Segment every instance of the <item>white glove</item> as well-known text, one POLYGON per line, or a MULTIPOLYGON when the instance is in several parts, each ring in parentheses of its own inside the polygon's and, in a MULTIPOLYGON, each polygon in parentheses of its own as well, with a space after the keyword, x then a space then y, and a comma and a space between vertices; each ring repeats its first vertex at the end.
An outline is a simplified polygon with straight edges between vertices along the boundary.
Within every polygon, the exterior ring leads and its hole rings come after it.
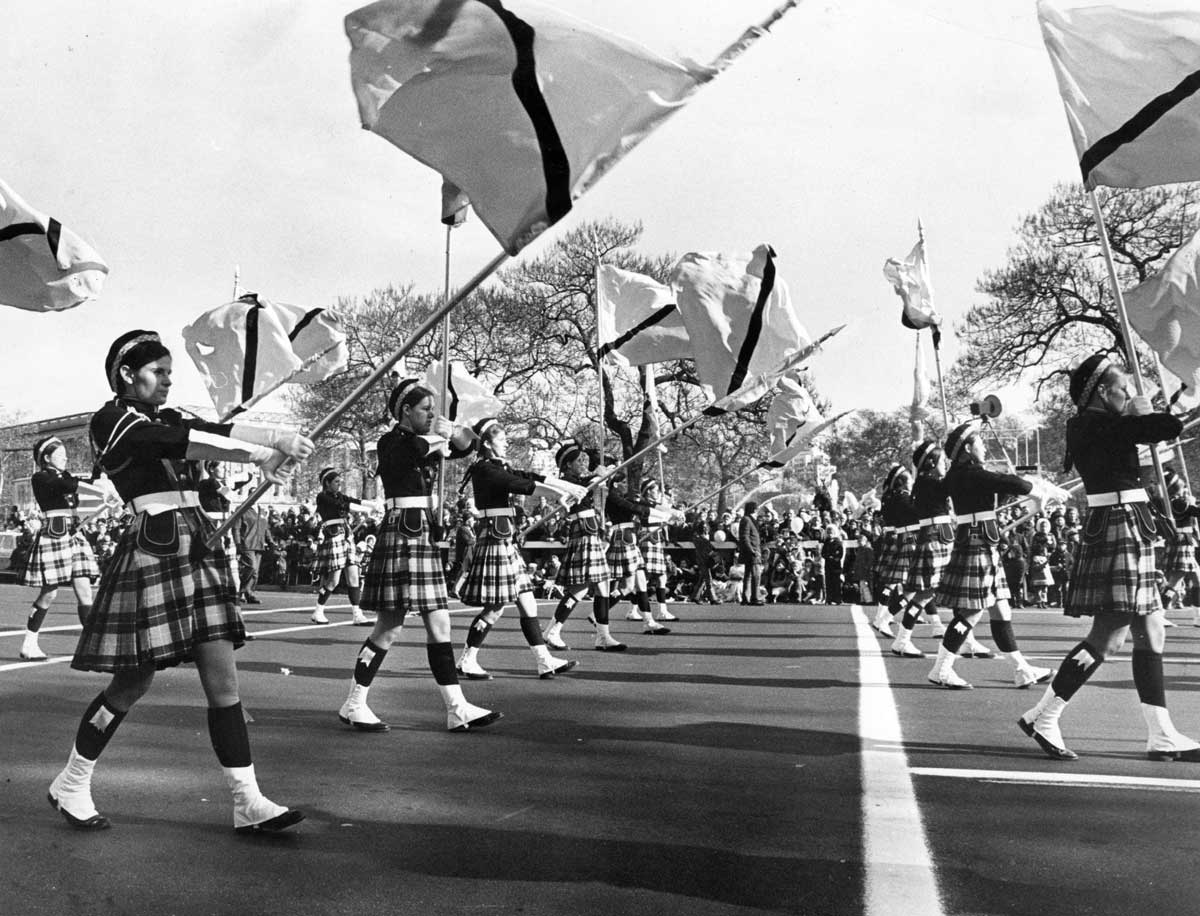
POLYGON ((231 437, 260 446, 280 451, 291 457, 302 460, 310 455, 314 448, 313 442, 307 437, 292 429, 260 427, 247 424, 232 424, 231 437))
POLYGON ((667 524, 673 521, 678 513, 668 510, 652 507, 649 511, 649 522, 656 524, 667 524))
POLYGON ((535 495, 546 496, 568 504, 581 500, 587 492, 585 487, 558 478, 548 477, 535 486, 535 495))
POLYGON ((1129 415, 1136 416, 1143 416, 1152 413, 1153 409, 1149 396, 1139 395, 1130 398, 1127 403, 1125 412, 1129 415))
POLYGON ((448 440, 454 435, 454 426, 450 421, 438 415, 433 421, 431 429, 432 434, 448 440))
POLYGON ((271 449, 266 451, 266 455, 261 458, 255 458, 254 463, 259 467, 264 479, 273 484, 282 484, 287 481, 295 467, 289 456, 280 450, 271 449))

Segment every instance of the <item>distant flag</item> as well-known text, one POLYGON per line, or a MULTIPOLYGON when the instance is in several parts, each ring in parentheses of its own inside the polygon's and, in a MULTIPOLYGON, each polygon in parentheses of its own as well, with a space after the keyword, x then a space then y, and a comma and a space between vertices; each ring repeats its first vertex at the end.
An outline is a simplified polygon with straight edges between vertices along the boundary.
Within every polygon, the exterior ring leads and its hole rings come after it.
MULTIPOLYGON (((494 395, 495 386, 482 377, 472 376, 460 361, 451 361, 447 390, 447 404, 444 410, 446 418, 460 425, 469 425, 488 416, 496 416, 504 408, 504 403, 494 395)), ((442 362, 435 360, 426 369, 426 386, 435 391, 440 390, 442 379, 442 362)))
POLYGON ((819 411, 814 409, 813 416, 804 424, 794 431, 786 447, 780 451, 773 452, 769 458, 760 463, 760 467, 774 469, 781 468, 809 451, 815 438, 846 417, 852 414, 854 410, 844 411, 828 419, 823 419, 819 411))
POLYGON ((1038 13, 1044 41, 1054 69, 1086 185, 1139 188, 1177 182, 1200 180, 1200 16, 1200 6, 1192 0, 1121 0, 1099 4, 1096 0, 1039 0, 1038 13))
POLYGON ((600 355, 622 365, 640 365, 689 358, 693 355, 672 288, 644 275, 601 263, 597 267, 597 318, 600 355))
POLYGON ((903 326, 917 330, 933 327, 936 335, 942 319, 934 305, 933 290, 925 250, 925 242, 922 236, 904 261, 890 259, 886 260, 883 269, 884 276, 892 285, 903 304, 901 319, 903 326))
POLYGON ((441 223, 452 228, 462 225, 466 221, 469 202, 467 195, 458 187, 449 181, 443 180, 441 195, 441 223))
MULTIPOLYGON (((1124 298, 1130 322, 1142 338, 1158 356, 1164 368, 1177 377, 1186 388, 1184 406, 1191 406, 1200 390, 1200 232, 1198 232, 1171 255, 1161 271, 1125 293, 1124 298)), ((1173 393, 1169 391, 1164 395, 1170 398, 1173 393)))
POLYGON ((673 269, 671 280, 701 382, 719 397, 740 388, 747 379, 762 375, 811 342, 782 278, 778 275, 775 250, 764 243, 749 256, 700 253, 685 254, 673 269))
POLYGON ((665 58, 626 39, 527 0, 450 0, 440 3, 380 0, 347 15, 344 28, 351 44, 351 76, 363 125, 432 168, 465 192, 480 219, 511 255, 569 212, 575 201, 718 70, 665 58))
POLYGON ((220 418, 227 419, 245 410, 284 383, 316 384, 343 368, 346 362, 345 334, 338 319, 331 311, 270 302, 250 292, 237 300, 210 310, 183 329, 184 347, 201 374, 220 418))
POLYGON ((109 269, 98 253, 78 235, 54 219, 33 208, 6 183, 0 179, 0 304, 29 311, 44 312, 66 310, 98 297, 109 269))
POLYGON ((821 345, 841 331, 845 326, 843 325, 829 331, 816 340, 789 355, 783 362, 751 376, 741 387, 718 399, 702 412, 708 416, 717 416, 743 409, 756 402, 770 392, 784 376, 801 368, 801 364, 815 353, 821 345))
POLYGON ((775 394, 767 411, 766 425, 770 438, 770 450, 772 454, 786 448, 798 430, 814 416, 819 420, 820 415, 807 388, 795 375, 786 375, 777 382, 775 394))

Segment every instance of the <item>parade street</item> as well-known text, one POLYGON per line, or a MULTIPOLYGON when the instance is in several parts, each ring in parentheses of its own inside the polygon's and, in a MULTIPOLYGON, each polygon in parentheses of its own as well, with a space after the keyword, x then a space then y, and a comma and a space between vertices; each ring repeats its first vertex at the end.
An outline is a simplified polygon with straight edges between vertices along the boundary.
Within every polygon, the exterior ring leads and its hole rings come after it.
MULTIPOLYGON (((58 601, 42 630, 47 662, 16 660, 28 590, 0 585, 0 686, 7 768, 0 789, 0 898, 11 914, 477 914, 868 914, 1191 913, 1200 888, 1195 821, 1200 805, 1200 766, 1149 762, 1126 652, 1106 665, 1063 722, 1064 734, 1081 759, 1065 764, 1047 760, 1014 723, 1038 692, 1013 689, 1011 665, 1002 660, 963 660, 956 668, 976 689, 951 692, 926 684, 930 660, 893 658, 857 606, 671 606, 682 619, 669 636, 650 637, 614 612, 613 633, 631 645, 628 653, 596 653, 582 614, 563 633, 580 667, 568 675, 539 681, 513 616, 503 617, 488 647, 491 681, 464 683, 468 698, 504 713, 505 719, 478 733, 450 734, 426 666, 420 625, 409 626, 372 692, 373 709, 393 727, 381 735, 354 732, 336 717, 361 637, 338 598, 330 602, 331 626, 310 624, 308 596, 273 592, 244 614, 255 639, 237 653, 242 692, 265 790, 308 815, 298 829, 272 838, 235 836, 219 767, 209 759, 203 696, 191 666, 162 672, 97 770, 92 791, 112 830, 73 832, 45 800, 85 701, 107 680, 68 667, 78 628, 70 604, 58 601), (1123 880, 1149 863, 1154 881, 1123 880)), ((1200 632, 1180 617, 1165 652, 1167 688, 1177 722, 1194 733, 1200 720, 1200 632)), ((1016 612, 1025 653, 1038 664, 1054 664, 1079 637, 1083 625, 1053 609, 1016 612)), ((936 646, 921 624, 914 641, 928 652, 936 646)), ((456 643, 471 612, 454 610, 456 643)))

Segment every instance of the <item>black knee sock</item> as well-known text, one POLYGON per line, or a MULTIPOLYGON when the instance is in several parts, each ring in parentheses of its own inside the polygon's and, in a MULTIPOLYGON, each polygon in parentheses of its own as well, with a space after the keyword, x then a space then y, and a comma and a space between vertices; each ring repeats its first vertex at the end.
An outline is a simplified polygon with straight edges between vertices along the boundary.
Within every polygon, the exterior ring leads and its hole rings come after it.
POLYGON ((34 604, 30 613, 27 619, 27 632, 37 633, 40 629, 45 618, 48 612, 48 608, 42 608, 34 604))
POLYGON ((889 613, 894 617, 902 611, 903 607, 903 598, 899 589, 894 589, 888 598, 887 603, 889 613))
POLYGON ((213 748, 222 766, 231 768, 250 766, 252 762, 249 740, 241 701, 230 706, 219 708, 209 707, 208 712, 208 727, 213 748))
POLYGON ((327 602, 332 593, 333 592, 322 587, 317 591, 317 601, 318 605, 324 606, 327 602))
POLYGON ((540 629, 537 616, 527 616, 521 613, 520 618, 520 626, 524 637, 529 646, 545 645, 545 641, 540 629))
POLYGON ((354 670, 354 680, 356 684, 366 687, 371 685, 388 651, 377 646, 368 638, 364 642, 359 652, 354 670))
POLYGON ((97 759, 124 718, 126 713, 118 711, 109 704, 103 692, 100 692, 85 711, 79 725, 75 740, 75 747, 80 756, 90 760, 97 759))
POLYGON ((449 642, 427 644, 427 655, 429 666, 436 683, 440 686, 451 686, 459 683, 455 665, 453 645, 449 642))
POLYGON ((655 587, 656 599, 659 604, 665 603, 667 593, 665 587, 661 584, 655 587))
POLYGON ((1132 653, 1132 668, 1133 678, 1141 703, 1166 709, 1162 654, 1146 649, 1135 648, 1132 653))
POLYGON ((77 604, 77 612, 81 625, 86 623, 89 616, 92 610, 92 604, 77 604))
POLYGON ((636 602, 638 609, 645 617, 649 618, 650 612, 650 605, 648 592, 644 591, 640 591, 636 593, 636 602))
POLYGON ((1053 679, 1052 686, 1055 695, 1064 700, 1070 700, 1100 666, 1106 658, 1086 642, 1080 642, 1065 657, 1053 679))
POLYGON ((991 620, 989 624, 990 632, 998 650, 1005 653, 1009 653, 1019 651, 1011 621, 1002 619, 1000 620, 991 620))
POLYGON ((973 629, 973 625, 956 613, 942 640, 942 646, 953 655, 957 654, 973 629))
POLYGON ((484 618, 483 612, 474 618, 467 633, 466 645, 471 648, 478 648, 482 646, 493 625, 484 618))
POLYGON ((910 631, 915 627, 921 612, 921 605, 910 601, 905 607, 901 623, 903 629, 910 631))
POLYGON ((554 617, 555 621, 561 624, 566 622, 574 608, 577 604, 579 600, 569 595, 565 595, 559 602, 554 612, 554 617))
POLYGON ((593 617, 598 624, 609 624, 609 619, 610 601, 609 597, 597 594, 593 598, 593 617))
POLYGON ((612 610, 616 608, 624 598, 628 597, 627 593, 613 591, 608 598, 608 611, 611 615, 612 610))
POLYGON ((347 593, 349 602, 352 606, 357 607, 361 599, 362 591, 360 586, 347 586, 347 593))

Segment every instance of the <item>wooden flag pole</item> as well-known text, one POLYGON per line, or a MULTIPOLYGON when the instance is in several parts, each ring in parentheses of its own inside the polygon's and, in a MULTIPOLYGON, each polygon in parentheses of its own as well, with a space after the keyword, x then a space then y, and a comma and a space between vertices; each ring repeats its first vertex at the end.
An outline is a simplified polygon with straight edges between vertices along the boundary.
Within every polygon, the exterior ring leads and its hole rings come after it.
MULTIPOLYGON (((1186 463, 1181 441, 1177 438, 1173 444, 1176 459, 1179 465, 1181 476, 1190 492, 1191 484, 1190 477, 1186 463)), ((1167 395, 1163 366, 1156 351, 1153 356, 1159 386, 1162 392, 1167 411, 1170 412, 1170 401, 1167 395)))
MULTIPOLYGON (((944 435, 948 436, 951 429, 949 420, 940 354, 940 328, 934 324, 931 328, 931 335, 933 346, 943 421, 944 435)), ((918 229, 919 241, 924 243, 925 238, 921 221, 918 218, 918 229)), ((927 248, 923 248, 923 252, 927 270, 931 271, 927 248)))
MULTIPOLYGON (((449 408, 448 397, 450 366, 450 340, 449 313, 442 320, 442 365, 440 399, 443 416, 446 416, 449 408)), ((439 523, 438 528, 440 533, 440 522, 445 512, 445 481, 446 459, 443 453, 439 458, 438 468, 437 519, 439 523)), ((453 226, 449 223, 446 228, 444 288, 443 303, 450 299, 451 247, 451 234, 453 226)))
MULTIPOLYGON (((336 423, 344 413, 367 393, 430 331, 447 315, 502 266, 509 256, 506 252, 500 252, 452 297, 448 299, 425 320, 403 345, 388 357, 308 433, 309 438, 316 440, 336 423)), ((206 551, 210 551, 220 544, 224 536, 245 512, 264 495, 275 484, 265 481, 201 544, 206 551)))
MULTIPOLYGON (((1116 272, 1106 228, 1104 224, 1100 203, 1094 188, 1090 188, 1088 193, 1097 227, 1101 248, 1111 285, 1128 362, 1138 396, 1145 396, 1145 385, 1139 362, 1132 329, 1116 272)), ((1150 450, 1156 477, 1163 500, 1168 501, 1164 471, 1157 447, 1152 446, 1150 450)), ((1165 513, 1166 521, 1174 528, 1173 516, 1169 511, 1165 513)))
MULTIPOLYGON (((600 316, 599 271, 602 263, 598 260, 596 266, 595 276, 596 334, 596 367, 598 382, 599 406, 597 436, 598 434, 598 468, 603 470, 606 447, 606 406, 602 349, 603 343, 600 336, 600 316)), ((603 499, 596 499, 595 508, 600 526, 605 524, 603 499)))

